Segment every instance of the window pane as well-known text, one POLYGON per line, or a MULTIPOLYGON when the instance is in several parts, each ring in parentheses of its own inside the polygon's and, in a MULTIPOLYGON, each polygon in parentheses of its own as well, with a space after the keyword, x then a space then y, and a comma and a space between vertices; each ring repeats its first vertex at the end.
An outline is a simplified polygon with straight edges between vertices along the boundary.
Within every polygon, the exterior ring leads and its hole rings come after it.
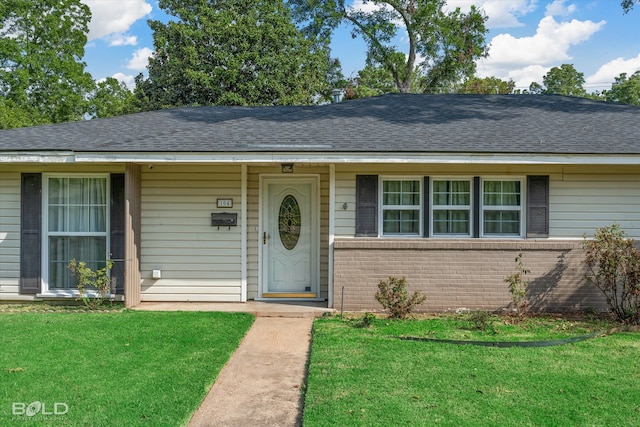
POLYGON ((520 181, 484 181, 484 186, 483 184, 484 192, 483 197, 484 205, 491 206, 520 206, 520 181))
POLYGON ((49 289, 62 289, 71 288, 76 286, 75 278, 72 277, 67 267, 70 261, 75 258, 78 261, 86 262, 88 267, 94 269, 99 269, 104 267, 107 259, 106 248, 106 237, 61 237, 53 236, 49 238, 49 289))
POLYGON ((383 213, 383 234, 412 234, 417 235, 419 232, 419 211, 415 210, 385 210, 383 213))
POLYGON ((469 206, 471 198, 470 191, 470 181, 446 181, 438 180, 434 181, 433 192, 433 206, 440 206, 447 205, 456 206, 469 206))
POLYGON ((520 235, 520 211, 501 211, 495 210, 493 211, 483 211, 484 221, 484 234, 489 235, 520 235))
POLYGON ((463 210, 434 210, 433 217, 434 215, 433 229, 434 235, 441 234, 457 234, 470 235, 470 215, 469 211, 463 210))
POLYGON ((388 206, 418 206, 420 203, 420 182, 416 180, 396 181, 398 180, 387 180, 383 182, 383 205, 388 206))
POLYGON ((49 178, 49 203, 48 208, 49 222, 49 231, 56 232, 106 232, 107 202, 107 178, 49 178))

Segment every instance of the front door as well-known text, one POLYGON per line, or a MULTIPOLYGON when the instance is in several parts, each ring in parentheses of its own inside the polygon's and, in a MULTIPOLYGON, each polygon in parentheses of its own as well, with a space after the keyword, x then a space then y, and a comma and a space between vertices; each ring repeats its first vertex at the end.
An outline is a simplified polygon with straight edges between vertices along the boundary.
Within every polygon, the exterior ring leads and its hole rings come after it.
POLYGON ((293 179, 272 177, 263 179, 262 204, 262 298, 316 298, 318 291, 318 247, 319 235, 317 205, 317 177, 308 178, 300 177, 293 179))

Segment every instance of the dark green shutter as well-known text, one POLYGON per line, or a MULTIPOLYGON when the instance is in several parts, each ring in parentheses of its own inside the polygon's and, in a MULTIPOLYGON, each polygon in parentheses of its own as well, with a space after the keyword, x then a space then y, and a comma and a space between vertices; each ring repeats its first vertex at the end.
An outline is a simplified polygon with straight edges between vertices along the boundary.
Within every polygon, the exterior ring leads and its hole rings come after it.
POLYGON ((424 177, 423 192, 423 237, 429 238, 430 228, 430 212, 429 208, 430 200, 430 178, 427 176, 424 177))
POLYGON ((20 269, 19 294, 36 294, 40 292, 41 284, 41 277, 42 261, 41 257, 42 239, 42 175, 39 173, 23 173, 21 176, 21 216, 20 269))
POLYGON ((110 212, 110 258, 113 262, 113 266, 111 272, 111 279, 115 280, 116 288, 116 293, 120 295, 124 294, 125 248, 125 174, 111 174, 111 189, 110 212))
POLYGON ((540 237, 549 237, 549 176, 527 176, 527 231, 526 236, 531 238, 540 237))
POLYGON ((479 238, 480 236, 481 198, 481 187, 480 177, 474 177, 473 184, 473 208, 472 206, 473 214, 473 232, 472 236, 475 238, 479 238))
POLYGON ((377 226, 378 224, 378 175, 356 175, 356 236, 378 237, 378 232, 377 226))

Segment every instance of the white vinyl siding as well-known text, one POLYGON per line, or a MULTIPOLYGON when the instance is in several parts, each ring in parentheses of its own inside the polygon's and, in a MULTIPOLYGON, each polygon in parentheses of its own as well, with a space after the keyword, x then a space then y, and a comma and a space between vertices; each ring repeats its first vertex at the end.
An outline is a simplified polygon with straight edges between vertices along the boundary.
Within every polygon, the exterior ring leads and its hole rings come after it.
POLYGON ((597 168, 591 168, 592 174, 582 173, 555 175, 550 175, 550 199, 549 204, 550 238, 581 238, 585 235, 592 236, 596 228, 606 226, 615 223, 619 224, 629 237, 640 240, 640 174, 632 175, 620 173, 598 173, 597 168))
POLYGON ((143 166, 141 180, 141 208, 142 212, 141 251, 142 301, 241 301, 241 165, 213 166, 189 165, 156 165, 152 169, 143 166), (238 225, 233 227, 219 227, 210 225, 212 212, 232 212, 238 214, 238 225), (217 198, 233 199, 233 208, 216 208, 217 198), (161 279, 152 279, 153 270, 161 270, 161 279))
POLYGON ((19 295, 20 253, 20 173, 16 172, 0 172, 0 300, 32 300, 32 295, 24 296, 19 295))

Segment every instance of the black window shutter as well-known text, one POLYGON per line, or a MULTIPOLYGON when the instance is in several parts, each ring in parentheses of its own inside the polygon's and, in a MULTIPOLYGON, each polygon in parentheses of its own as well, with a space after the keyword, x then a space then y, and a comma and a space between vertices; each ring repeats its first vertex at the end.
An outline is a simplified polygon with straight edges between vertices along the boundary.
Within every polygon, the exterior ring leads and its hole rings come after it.
POLYGON ((473 214, 473 238, 480 238, 480 222, 481 196, 480 181, 480 177, 474 177, 473 186, 473 208, 472 206, 473 214))
POLYGON ((378 233, 377 225, 378 225, 378 175, 356 175, 356 236, 377 237, 378 233))
POLYGON ((424 195, 423 200, 423 223, 424 221, 423 230, 423 237, 429 237, 430 229, 430 213, 429 209, 430 199, 430 178, 427 176, 424 177, 423 192, 424 195))
POLYGON ((19 294, 36 294, 40 292, 41 282, 41 275, 42 221, 42 175, 39 173, 23 173, 21 176, 21 216, 20 269, 19 294))
POLYGON ((113 266, 111 272, 111 278, 115 281, 116 289, 116 293, 122 295, 124 292, 124 275, 125 265, 124 261, 125 255, 125 174, 111 174, 110 226, 110 258, 113 262, 113 266))
POLYGON ((527 237, 549 237, 549 176, 527 176, 527 237))

